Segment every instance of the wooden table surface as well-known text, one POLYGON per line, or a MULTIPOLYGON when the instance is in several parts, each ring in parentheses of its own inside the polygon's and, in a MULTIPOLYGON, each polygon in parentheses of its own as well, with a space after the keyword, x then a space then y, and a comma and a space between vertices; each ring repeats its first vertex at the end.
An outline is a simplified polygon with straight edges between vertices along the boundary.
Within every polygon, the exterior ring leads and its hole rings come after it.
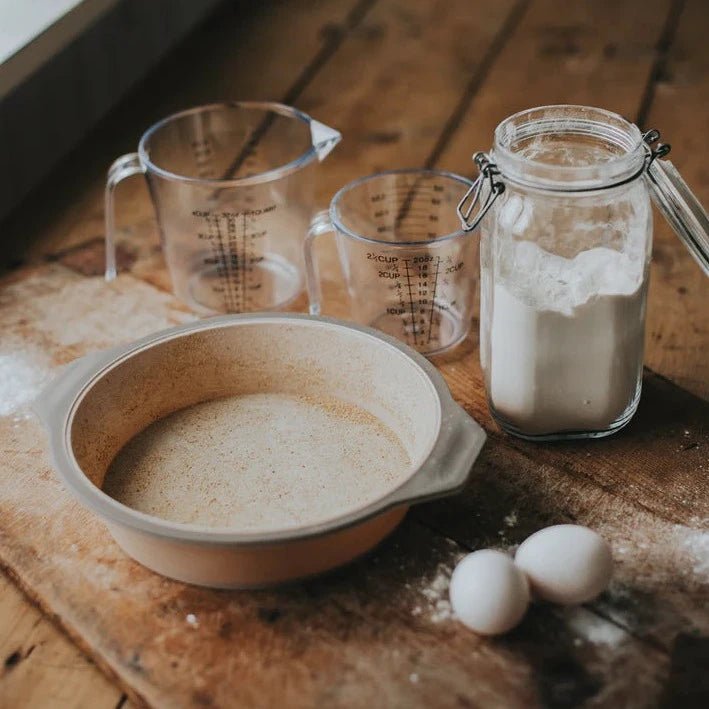
POLYGON ((420 507, 376 554, 331 577, 273 593, 213 594, 157 579, 121 557, 97 523, 74 506, 53 479, 39 427, 10 405, 23 377, 33 377, 90 350, 188 317, 171 298, 146 189, 136 178, 120 188, 122 277, 111 287, 102 282, 104 169, 115 156, 134 149, 142 129, 172 110, 222 98, 282 100, 341 130, 345 140, 321 167, 318 198, 323 205, 337 188, 354 177, 390 167, 433 165, 472 175, 471 153, 489 147, 494 126, 505 116, 534 104, 581 103, 612 108, 645 128, 658 127, 673 146, 672 158, 705 204, 709 204, 706 139, 709 132, 709 3, 703 0, 331 0, 288 0, 225 6, 128 97, 0 228, 5 275, 0 283, 1 475, 0 563, 8 574, 0 580, 0 707, 124 707, 132 703, 186 706, 709 706, 709 457, 709 343, 708 280, 657 216, 648 315, 645 390, 638 416, 619 437, 589 444, 531 445, 505 437, 494 426, 485 407, 475 333, 455 352, 437 360, 455 396, 490 432, 490 440, 467 490, 456 498, 420 507), (445 601, 445 575, 462 552, 483 546, 511 547, 540 526, 570 519, 592 525, 610 538, 617 563, 613 588, 594 603, 567 611, 536 605, 518 630, 499 640, 479 639, 450 620, 445 601), (151 646, 159 622, 172 623, 173 648, 151 646), (183 626, 185 608, 197 607, 204 637, 183 626), (48 358, 45 369, 17 358, 30 345, 48 358), (86 569, 107 569, 108 559, 118 581, 103 586, 86 569), (58 549, 76 554, 76 567, 58 568, 58 549), (97 538, 101 553, 76 553, 88 537, 97 538), (128 606, 126 583, 144 594, 128 606))

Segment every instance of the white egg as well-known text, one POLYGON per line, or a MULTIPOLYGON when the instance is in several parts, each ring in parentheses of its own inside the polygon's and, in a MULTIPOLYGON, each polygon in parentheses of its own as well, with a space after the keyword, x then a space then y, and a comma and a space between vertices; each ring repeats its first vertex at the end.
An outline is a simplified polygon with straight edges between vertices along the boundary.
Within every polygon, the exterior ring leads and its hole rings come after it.
POLYGON ((456 567, 452 575, 450 585, 450 600, 453 611, 459 620, 469 628, 481 634, 492 635, 503 633, 511 629, 520 622, 529 604, 530 596, 527 580, 522 572, 516 567, 511 558, 502 552, 491 550, 481 550, 470 554, 463 558, 456 567))
POLYGON ((526 573, 534 597, 564 605, 573 605, 586 602, 594 598, 607 587, 612 575, 612 557, 610 547, 601 536, 589 528, 577 525, 566 524, 548 527, 533 534, 520 545, 515 556, 515 564, 526 573))

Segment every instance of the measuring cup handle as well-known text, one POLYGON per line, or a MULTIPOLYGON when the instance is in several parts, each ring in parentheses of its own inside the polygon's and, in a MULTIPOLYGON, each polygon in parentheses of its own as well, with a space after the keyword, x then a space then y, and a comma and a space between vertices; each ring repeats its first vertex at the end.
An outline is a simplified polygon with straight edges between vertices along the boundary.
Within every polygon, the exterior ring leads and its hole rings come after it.
POLYGON ((322 295, 317 260, 314 253, 314 243, 318 236, 330 232, 335 232, 327 210, 323 210, 317 213, 313 219, 304 244, 304 255, 306 274, 306 283, 309 301, 309 311, 311 315, 320 315, 322 295))
POLYGON ((115 212, 114 196, 115 188, 124 178, 138 174, 144 174, 145 170, 140 161, 138 153, 128 153, 115 160, 108 170, 105 192, 105 239, 106 261, 105 277, 107 281, 112 281, 116 276, 115 212))

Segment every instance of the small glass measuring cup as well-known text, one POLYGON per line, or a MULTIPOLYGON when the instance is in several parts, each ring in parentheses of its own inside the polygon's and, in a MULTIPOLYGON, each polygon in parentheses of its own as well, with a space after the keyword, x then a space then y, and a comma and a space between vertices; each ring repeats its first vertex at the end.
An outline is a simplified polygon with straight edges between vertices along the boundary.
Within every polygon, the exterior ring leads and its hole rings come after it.
POLYGON ((161 241, 175 294, 197 312, 204 314, 282 309, 298 296, 303 288, 302 245, 313 212, 313 168, 340 142, 341 134, 293 108, 268 102, 232 102, 202 106, 171 115, 149 128, 140 139, 138 151, 118 158, 109 169, 106 188, 106 279, 111 280, 116 276, 114 192, 119 181, 133 174, 146 175, 161 234, 161 241))
POLYGON ((312 249, 318 235, 333 231, 350 299, 352 315, 356 321, 375 327, 402 340, 422 353, 430 355, 448 350, 465 338, 470 328, 478 261, 477 240, 461 229, 454 209, 472 184, 468 179, 443 171, 423 169, 405 169, 383 172, 356 180, 339 190, 332 200, 328 211, 321 212, 314 220, 305 244, 306 275, 311 314, 321 314, 321 293, 317 263, 312 249))

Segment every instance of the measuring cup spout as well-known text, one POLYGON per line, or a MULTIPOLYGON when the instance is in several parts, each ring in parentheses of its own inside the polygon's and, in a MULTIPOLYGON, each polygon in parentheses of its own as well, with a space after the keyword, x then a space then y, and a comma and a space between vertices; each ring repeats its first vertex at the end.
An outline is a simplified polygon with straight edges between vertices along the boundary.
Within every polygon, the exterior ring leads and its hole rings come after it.
POLYGON ((318 156, 318 159, 321 163, 341 140, 342 136, 338 131, 311 118, 310 125, 312 144, 318 156))

